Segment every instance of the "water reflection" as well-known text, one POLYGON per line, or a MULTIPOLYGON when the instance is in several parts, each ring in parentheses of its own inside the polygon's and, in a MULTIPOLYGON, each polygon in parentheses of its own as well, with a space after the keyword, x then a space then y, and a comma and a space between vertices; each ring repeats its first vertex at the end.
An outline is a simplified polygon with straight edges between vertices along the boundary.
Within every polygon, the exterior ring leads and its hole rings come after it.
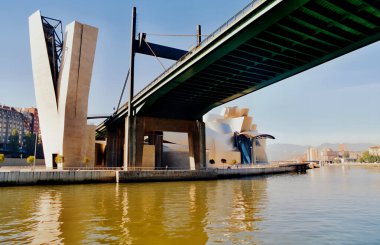
POLYGON ((45 243, 61 243, 61 237, 60 239, 61 232, 60 223, 59 219, 61 214, 61 193, 56 191, 47 190, 46 188, 32 187, 21 187, 17 188, 14 187, 10 188, 0 188, 0 243, 40 244, 45 243))
POLYGON ((41 193, 36 205, 34 212, 31 215, 32 224, 30 233, 31 241, 32 244, 38 244, 49 243, 49 244, 61 242, 60 236, 61 234, 59 217, 61 213, 61 193, 54 191, 48 191, 41 193))
POLYGON ((51 244, 56 243, 74 244, 83 243, 161 244, 169 244, 186 243, 197 244, 214 243, 226 241, 240 242, 253 240, 252 231, 256 229, 255 222, 261 220, 260 211, 265 205, 266 197, 266 178, 259 179, 161 183, 78 185, 39 187, 16 187, 0 189, 0 243, 51 244))
POLYGON ((378 233, 378 224, 380 220, 380 179, 379 168, 337 167, 323 167, 301 175, 293 174, 281 175, 259 178, 212 181, 125 184, 70 185, 62 186, 0 187, 0 244, 97 244, 101 243, 110 244, 252 244, 258 243, 283 244, 296 244, 301 241, 305 244, 331 243, 380 244, 378 233))
MULTIPOLYGON (((129 192, 125 191, 122 193, 121 210, 122 208, 121 224, 119 225, 120 231, 121 229, 120 239, 120 243, 123 244, 132 244, 132 240, 130 239, 131 237, 129 233, 128 225, 130 222, 130 220, 128 214, 129 205, 128 198, 128 193, 129 192)), ((117 183, 116 188, 117 193, 118 193, 119 187, 119 183, 118 185, 117 183)))
POLYGON ((235 244, 241 244, 245 243, 252 244, 254 241, 253 232, 256 228, 256 222, 262 220, 261 211, 265 206, 266 200, 266 178, 261 178, 259 179, 235 181, 237 180, 214 182, 219 186, 207 192, 207 204, 209 212, 205 217, 205 229, 209 238, 209 242, 225 242, 229 241, 235 244))

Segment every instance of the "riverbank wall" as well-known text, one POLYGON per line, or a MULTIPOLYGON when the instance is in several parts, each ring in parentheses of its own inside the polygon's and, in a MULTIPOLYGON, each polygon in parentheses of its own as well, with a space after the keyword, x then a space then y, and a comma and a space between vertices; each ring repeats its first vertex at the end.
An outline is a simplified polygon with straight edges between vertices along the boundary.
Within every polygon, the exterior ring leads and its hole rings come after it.
POLYGON ((167 181, 181 181, 204 180, 214 180, 218 179, 239 178, 249 176, 272 174, 284 173, 297 171, 297 166, 276 166, 274 167, 258 167, 250 168, 228 169, 210 169, 198 171, 180 170, 171 170, 167 171, 163 170, 148 171, 150 170, 142 171, 119 171, 118 178, 119 183, 137 182, 144 182, 167 181))
MULTIPOLYGON (((1 166, 7 166, 11 167, 14 166, 31 166, 31 164, 27 163, 26 158, 6 158, 5 157, 4 162, 1 163, 1 166)), ((36 159, 35 165, 38 166, 44 166, 45 164, 45 163, 44 159, 36 159)))
POLYGON ((91 170, 77 171, 16 171, 0 172, 0 186, 32 185, 63 184, 93 183, 116 183, 116 171, 108 170, 96 171, 98 170, 91 170))
POLYGON ((293 172, 300 172, 300 168, 303 171, 302 165, 273 166, 269 165, 267 166, 262 166, 249 168, 223 169, 189 170, 135 170, 131 171, 111 170, 55 170, 51 171, 47 170, 20 170, 0 171, 0 186, 35 185, 71 184, 98 183, 123 183, 136 182, 181 181, 210 180, 233 178, 240 178, 249 176, 284 173, 293 172))

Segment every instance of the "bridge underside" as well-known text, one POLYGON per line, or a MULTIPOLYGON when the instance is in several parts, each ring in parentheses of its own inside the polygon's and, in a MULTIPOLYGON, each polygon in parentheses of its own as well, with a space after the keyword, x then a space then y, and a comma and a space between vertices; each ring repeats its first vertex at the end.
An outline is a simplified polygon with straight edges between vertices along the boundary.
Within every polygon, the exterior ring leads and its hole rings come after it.
MULTIPOLYGON (((142 166, 141 151, 144 144, 143 135, 158 134, 162 131, 176 131, 177 124, 189 125, 186 132, 197 136, 189 139, 189 144, 197 145, 191 154, 197 159, 195 165, 197 169, 204 164, 205 148, 198 146, 203 144, 202 131, 200 127, 203 115, 213 108, 277 82, 369 44, 380 40, 380 0, 347 0, 343 1, 327 0, 268 0, 257 1, 234 17, 198 46, 183 57, 172 67, 135 96, 132 101, 134 112, 129 115, 127 104, 117 111, 113 117, 98 126, 98 131, 108 131, 107 162, 120 166, 128 160, 129 166, 142 166), (149 129, 155 125, 161 125, 161 128, 149 129), (124 147, 129 140, 129 149, 124 147), (125 127, 127 121, 134 122, 125 127), (167 123, 165 128, 163 122, 167 123)), ((156 149, 160 149, 155 140, 150 140, 156 145, 156 149)))
POLYGON ((345 1, 322 0, 300 1, 266 1, 249 14, 235 23, 218 37, 208 43, 196 53, 185 60, 174 70, 162 79, 152 84, 149 89, 141 92, 134 101, 139 108, 138 115, 188 119, 199 119, 207 112, 215 107, 291 76, 376 41, 380 39, 380 1, 349 0, 345 1))
POLYGON ((192 170, 200 169, 205 167, 205 123, 195 120, 183 120, 135 116, 118 121, 118 122, 107 127, 107 140, 106 165, 109 167, 118 167, 123 166, 131 170, 138 169, 163 169, 168 163, 162 163, 163 155, 163 132, 176 132, 187 133, 188 137, 189 153, 189 169, 192 170), (153 156, 154 162, 152 166, 147 166, 143 161, 144 151, 146 145, 153 146, 154 152, 153 156), (130 130, 131 144, 128 150, 127 140, 128 130, 130 130), (148 137, 146 143, 144 137, 148 137))

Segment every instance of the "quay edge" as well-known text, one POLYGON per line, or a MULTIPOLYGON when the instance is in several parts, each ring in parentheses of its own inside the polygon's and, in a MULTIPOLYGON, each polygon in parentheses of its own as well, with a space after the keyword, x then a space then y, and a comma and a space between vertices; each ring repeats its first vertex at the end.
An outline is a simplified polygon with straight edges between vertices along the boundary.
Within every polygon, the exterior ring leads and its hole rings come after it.
POLYGON ((153 170, 131 171, 109 170, 73 170, 51 171, 14 171, 0 172, 0 186, 42 185, 76 184, 95 183, 111 183, 148 182, 171 181, 185 181, 208 180, 212 180, 234 178, 240 178, 248 176, 253 176, 294 172, 306 172, 306 164, 287 164, 289 165, 270 166, 247 168, 225 169, 210 169, 197 171, 191 170, 153 170))
POLYGON ((261 167, 247 168, 225 169, 210 169, 198 171, 184 170, 172 170, 168 171, 164 170, 155 170, 151 171, 147 170, 143 171, 119 171, 118 179, 120 183, 139 182, 147 182, 170 181, 182 181, 205 180, 215 180, 219 179, 240 178, 250 176, 254 176, 270 174, 274 174, 294 172, 306 172, 306 164, 290 164, 288 165, 273 166, 261 167))
POLYGON ((62 171, 14 171, 0 172, 0 186, 7 186, 30 185, 46 185, 69 184, 99 183, 116 183, 116 171, 112 170, 84 170, 76 171, 78 170, 62 171))

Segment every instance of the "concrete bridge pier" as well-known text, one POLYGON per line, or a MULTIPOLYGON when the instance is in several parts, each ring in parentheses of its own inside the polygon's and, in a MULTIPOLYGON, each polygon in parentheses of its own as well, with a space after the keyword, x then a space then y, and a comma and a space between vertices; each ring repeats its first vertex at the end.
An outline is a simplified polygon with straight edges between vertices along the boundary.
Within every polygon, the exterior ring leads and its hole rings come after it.
POLYGON ((106 166, 109 167, 119 167, 123 165, 124 149, 125 141, 124 143, 125 133, 124 124, 124 120, 122 120, 107 127, 107 133, 106 148, 105 152, 106 166))
POLYGON ((158 169, 165 167, 162 162, 163 146, 163 132, 161 131, 154 131, 156 132, 152 132, 148 133, 148 144, 150 145, 154 145, 155 149, 155 155, 154 153, 155 163, 155 167, 158 169))
POLYGON ((143 159, 145 142, 143 137, 148 136, 148 145, 154 145, 154 168, 160 168, 166 165, 162 162, 163 138, 163 131, 186 133, 188 134, 189 150, 189 160, 190 164, 189 169, 194 170, 204 168, 206 165, 205 132, 205 124, 200 120, 184 120, 161 118, 138 116, 134 116, 129 120, 125 120, 125 129, 126 131, 124 135, 125 140, 124 141, 129 143, 125 145, 124 166, 126 169, 131 168, 139 168, 144 167, 143 159), (130 130, 130 138, 128 141, 128 134, 127 130, 130 130))

